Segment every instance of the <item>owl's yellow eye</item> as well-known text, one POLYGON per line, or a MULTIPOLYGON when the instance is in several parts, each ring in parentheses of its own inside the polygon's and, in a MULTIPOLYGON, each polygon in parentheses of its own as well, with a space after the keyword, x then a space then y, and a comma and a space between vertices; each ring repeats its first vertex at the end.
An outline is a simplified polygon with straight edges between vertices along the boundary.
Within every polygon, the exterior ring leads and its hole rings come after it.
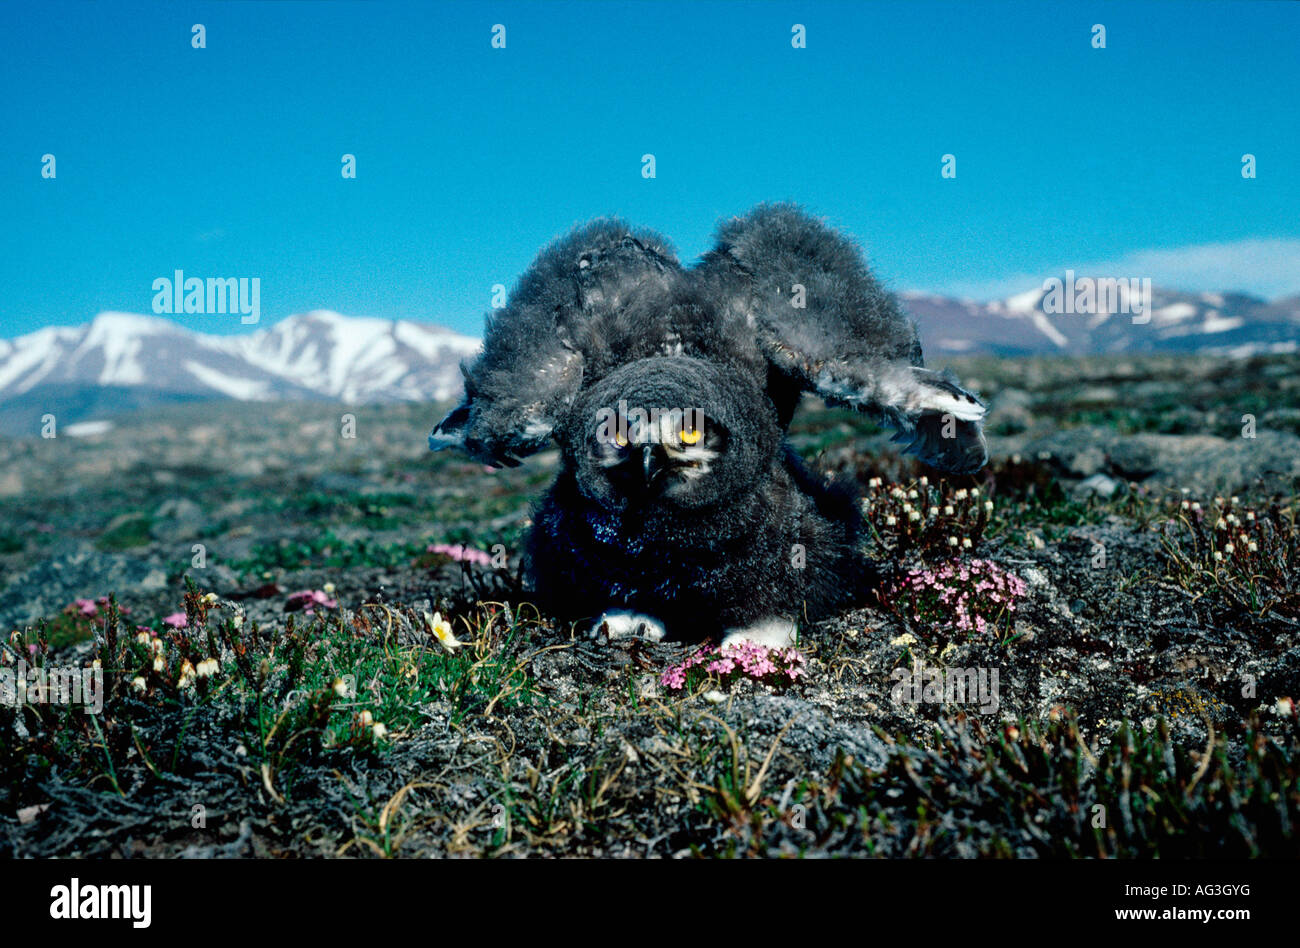
POLYGON ((682 443, 689 445, 697 444, 701 440, 702 432, 698 429, 694 428, 690 428, 682 431, 680 436, 682 443))

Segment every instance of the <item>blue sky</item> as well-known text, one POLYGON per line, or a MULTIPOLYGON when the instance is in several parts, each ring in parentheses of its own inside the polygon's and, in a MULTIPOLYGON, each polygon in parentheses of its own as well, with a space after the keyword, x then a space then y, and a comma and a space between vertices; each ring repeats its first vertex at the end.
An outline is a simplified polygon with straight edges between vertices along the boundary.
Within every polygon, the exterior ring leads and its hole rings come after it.
MULTIPOLYGON (((1245 289, 1268 297, 1300 292, 1300 4, 1275 2, 1044 3, 600 2, 471 3, 329 2, 127 3, 0 3, 0 336, 86 321, 100 310, 150 311, 153 280, 182 268, 188 276, 260 277, 263 324, 308 308, 435 321, 477 335, 495 283, 511 284, 545 242, 587 217, 614 213, 667 234, 686 261, 707 249, 716 220, 766 199, 796 199, 856 236, 888 286, 986 297, 1029 288, 1066 267, 1106 269, 1185 289, 1245 289), (340 177, 342 154, 357 155, 357 180, 340 177), (191 24, 206 25, 207 49, 191 49, 191 24), (1257 155, 1258 178, 1241 178, 1241 155, 1257 155), (1107 26, 1107 49, 1091 48, 1091 24, 1107 26), (793 23, 807 26, 807 49, 790 47, 793 23), (56 155, 57 179, 41 178, 41 155, 56 155), (956 155, 957 178, 940 177, 942 154, 956 155), (494 23, 507 26, 505 50, 490 48, 494 23), (657 178, 642 179, 640 157, 655 154, 657 178)), ((207 332, 246 331, 235 316, 176 317, 207 332)))

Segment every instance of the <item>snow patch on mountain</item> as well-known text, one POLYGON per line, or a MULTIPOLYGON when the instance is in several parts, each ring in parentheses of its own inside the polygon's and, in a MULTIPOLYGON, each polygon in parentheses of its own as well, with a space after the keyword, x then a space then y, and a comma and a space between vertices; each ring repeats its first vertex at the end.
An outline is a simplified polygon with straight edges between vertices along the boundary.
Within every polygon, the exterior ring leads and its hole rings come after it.
POLYGON ((460 360, 478 351, 480 341, 445 329, 404 320, 349 317, 332 311, 318 310, 289 317, 268 328, 243 335, 219 336, 196 332, 165 318, 107 311, 80 327, 52 327, 0 343, 0 403, 45 387, 151 390, 177 397, 226 397, 244 400, 288 398, 325 398, 357 403, 403 400, 446 400, 461 391, 460 360))

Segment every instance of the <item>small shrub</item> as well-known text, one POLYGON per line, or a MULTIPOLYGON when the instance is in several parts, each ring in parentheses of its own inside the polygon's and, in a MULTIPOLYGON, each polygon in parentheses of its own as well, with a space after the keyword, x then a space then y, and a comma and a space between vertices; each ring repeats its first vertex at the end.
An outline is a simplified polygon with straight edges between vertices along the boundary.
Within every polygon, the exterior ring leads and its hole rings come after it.
POLYGON ((1238 498, 1216 497, 1207 507, 1187 498, 1178 501, 1160 531, 1168 559, 1169 577, 1195 596, 1210 591, 1228 603, 1260 616, 1271 613, 1289 619, 1300 619, 1300 533, 1297 529, 1295 508, 1284 509, 1275 503, 1264 509, 1241 503, 1238 498))
POLYGON ((983 539, 993 505, 977 487, 957 488, 946 482, 933 484, 924 476, 909 484, 889 484, 877 477, 869 479, 862 507, 865 518, 878 543, 890 554, 901 557, 913 554, 927 560, 947 558, 960 551, 977 549, 983 539))

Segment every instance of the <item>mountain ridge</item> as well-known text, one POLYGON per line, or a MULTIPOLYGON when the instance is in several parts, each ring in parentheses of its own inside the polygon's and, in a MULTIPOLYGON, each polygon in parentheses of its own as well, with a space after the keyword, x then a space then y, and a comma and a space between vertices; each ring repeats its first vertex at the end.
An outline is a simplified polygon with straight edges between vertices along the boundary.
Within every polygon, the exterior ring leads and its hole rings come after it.
MULTIPOLYGON (((445 401, 461 392, 460 361, 480 351, 480 339, 427 323, 351 316, 320 309, 289 316, 271 326, 240 334, 219 336, 200 332, 161 317, 106 310, 84 325, 48 327, 0 342, 0 434, 37 434, 44 414, 53 412, 62 424, 81 422, 168 401, 205 399, 268 400, 331 400, 354 404, 401 401, 445 401)), ((918 325, 923 348, 928 358, 982 354, 1007 356, 1170 353, 1208 351, 1237 355, 1296 350, 1300 334, 1300 296, 1268 301, 1242 293, 1193 293, 1151 288, 1148 308, 1140 314, 1051 312, 1046 285, 1001 299, 982 302, 916 291, 902 291, 896 296, 918 325)), ((1128 305, 1128 289, 1122 287, 1118 300, 1128 305)))

